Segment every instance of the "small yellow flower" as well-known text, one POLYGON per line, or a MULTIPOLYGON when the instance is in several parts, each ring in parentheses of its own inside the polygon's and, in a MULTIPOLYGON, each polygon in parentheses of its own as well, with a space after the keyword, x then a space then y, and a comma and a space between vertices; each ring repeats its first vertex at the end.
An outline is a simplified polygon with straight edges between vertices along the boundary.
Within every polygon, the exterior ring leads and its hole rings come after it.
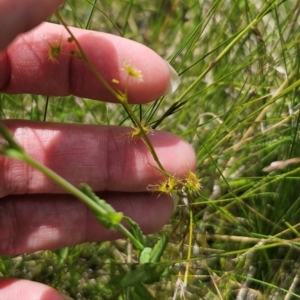
POLYGON ((126 60, 125 60, 123 64, 125 72, 131 77, 133 77, 137 79, 139 80, 137 81, 143 81, 143 75, 141 71, 141 70, 138 69, 134 67, 126 60))
POLYGON ((185 185, 186 189, 190 192, 199 192, 202 187, 201 183, 201 179, 197 178, 196 174, 190 171, 189 172, 186 179, 185 180, 185 185))
POLYGON ((149 186, 149 190, 154 191, 152 192, 157 192, 166 194, 170 194, 177 189, 177 182, 175 178, 169 177, 166 180, 156 185, 149 186))

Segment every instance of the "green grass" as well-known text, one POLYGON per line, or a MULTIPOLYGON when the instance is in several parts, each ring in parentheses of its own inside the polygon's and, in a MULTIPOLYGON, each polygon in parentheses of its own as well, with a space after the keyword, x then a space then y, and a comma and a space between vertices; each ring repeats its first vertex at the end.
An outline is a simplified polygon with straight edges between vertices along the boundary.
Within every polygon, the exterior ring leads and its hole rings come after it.
MULTIPOLYGON (((149 46, 170 62, 180 74, 181 84, 176 93, 143 107, 142 111, 145 123, 162 130, 171 131, 183 137, 194 146, 198 158, 197 173, 202 180, 203 187, 200 194, 189 200, 189 207, 182 202, 167 226, 160 232, 149 237, 153 244, 166 232, 171 236, 163 259, 170 267, 162 280, 146 287, 156 299, 180 299, 183 291, 186 299, 273 299, 300 299, 299 271, 300 261, 299 227, 300 223, 300 168, 299 164, 289 164, 284 168, 268 172, 262 171, 272 163, 300 157, 299 132, 299 86, 300 56, 299 1, 294 0, 286 1, 192 1, 166 0, 144 1, 74 1, 67 2, 61 13, 69 25, 108 32, 130 38, 149 46), (178 283, 186 279, 188 284, 184 287, 178 283), (189 254, 191 259, 186 264, 189 254)), ((0 271, 4 276, 15 276, 44 282, 77 299, 140 299, 132 294, 132 289, 122 289, 119 282, 132 266, 126 263, 128 247, 126 240, 112 243, 87 244, 59 251, 50 251, 13 258, 1 258, 0 271)), ((122 108, 116 109, 116 104, 107 104, 73 97, 57 98, 32 95, 10 95, 0 94, 0 117, 67 122, 102 124, 131 124, 122 108)), ((136 261, 135 253, 131 260, 136 261)))

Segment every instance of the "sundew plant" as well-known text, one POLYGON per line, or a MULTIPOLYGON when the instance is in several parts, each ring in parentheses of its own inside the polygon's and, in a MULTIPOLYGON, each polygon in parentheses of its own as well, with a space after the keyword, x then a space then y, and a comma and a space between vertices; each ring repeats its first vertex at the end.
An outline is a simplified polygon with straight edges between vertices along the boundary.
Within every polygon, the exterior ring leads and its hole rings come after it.
MULTIPOLYGON (((0 119, 15 118, 57 122, 132 126, 132 132, 128 138, 141 139, 157 164, 156 168, 165 175, 165 180, 149 187, 149 192, 167 193, 179 198, 178 206, 171 220, 159 233, 145 237, 136 223, 100 200, 86 184, 77 189, 25 153, 3 126, 0 131, 7 141, 1 149, 2 154, 23 160, 41 171, 88 205, 99 222, 108 229, 121 231, 128 239, 111 242, 86 244, 55 251, 47 251, 26 255, 1 259, 0 271, 5 276, 16 276, 46 283, 75 299, 300 299, 299 266, 300 237, 299 140, 299 114, 300 56, 299 47, 300 35, 299 24, 300 4, 298 0, 282 1, 191 1, 168 0, 142 1, 76 1, 67 1, 50 21, 64 25, 69 35, 68 41, 77 45, 72 53, 62 53, 59 42, 55 45, 49 44, 49 59, 56 63, 58 55, 72 55, 84 62, 121 105, 104 103, 72 96, 56 99, 51 96, 0 94, 0 119), (178 72, 181 84, 174 94, 157 99, 154 103, 141 106, 128 104, 126 90, 118 90, 118 78, 114 79, 114 88, 104 80, 90 61, 69 26, 107 32, 135 40, 148 46, 165 58, 178 72), (184 138, 194 147, 197 157, 197 173, 190 172, 183 181, 166 172, 148 138, 153 129, 170 131, 184 138), (121 220, 126 220, 129 230, 121 224, 121 220)), ((130 80, 142 80, 143 74, 128 61, 124 61, 124 70, 130 80)))

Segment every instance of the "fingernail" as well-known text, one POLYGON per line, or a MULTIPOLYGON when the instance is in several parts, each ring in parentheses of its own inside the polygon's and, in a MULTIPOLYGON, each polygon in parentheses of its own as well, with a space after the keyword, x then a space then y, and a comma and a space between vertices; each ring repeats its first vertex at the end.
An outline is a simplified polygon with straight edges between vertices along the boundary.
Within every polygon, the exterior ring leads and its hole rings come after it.
POLYGON ((164 95, 168 95, 174 92, 175 92, 179 85, 179 78, 177 73, 173 67, 166 61, 165 61, 169 69, 170 73, 170 80, 169 85, 167 89, 164 94, 164 95))
POLYGON ((173 203, 174 207, 173 211, 174 213, 176 209, 179 201, 179 197, 175 192, 171 192, 172 200, 173 198, 173 203))

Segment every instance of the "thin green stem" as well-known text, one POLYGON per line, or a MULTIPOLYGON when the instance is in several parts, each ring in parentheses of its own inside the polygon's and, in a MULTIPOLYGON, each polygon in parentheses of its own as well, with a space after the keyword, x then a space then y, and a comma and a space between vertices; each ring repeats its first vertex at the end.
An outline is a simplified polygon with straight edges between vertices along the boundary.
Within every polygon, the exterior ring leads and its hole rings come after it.
POLYGON ((127 103, 122 104, 124 105, 128 113, 140 131, 142 135, 142 138, 147 147, 151 154, 153 158, 161 170, 162 171, 166 174, 167 172, 161 163, 153 146, 146 132, 144 127, 134 113, 131 108, 127 103))
MULTIPOLYGON (((95 214, 96 216, 98 215, 110 218, 108 212, 104 209, 96 202, 87 195, 66 180, 50 169, 44 165, 40 163, 27 154, 14 140, 5 126, 0 123, 0 131, 1 135, 5 138, 9 145, 3 145, 3 148, 0 153, 7 156, 12 158, 21 160, 42 173, 69 193, 85 203, 95 214)), ((131 240, 131 241, 135 246, 138 250, 142 251, 144 247, 131 233, 129 230, 120 223, 114 224, 114 228, 118 230, 131 240)))
POLYGON ((185 275, 184 282, 185 286, 187 286, 188 276, 189 267, 190 263, 189 263, 191 259, 192 255, 192 249, 193 231, 193 225, 194 223, 193 218, 193 214, 192 209, 189 209, 189 237, 188 248, 187 261, 185 275))
MULTIPOLYGON (((168 111, 172 111, 187 95, 200 83, 210 70, 212 70, 214 67, 238 42, 244 36, 254 27, 255 27, 260 20, 272 9, 273 5, 276 1, 277 0, 271 0, 266 6, 262 13, 260 14, 250 23, 234 37, 231 41, 225 48, 205 69, 195 80, 175 101, 171 106, 168 111)), ((164 118, 160 118, 159 123, 161 123, 163 119, 164 118)), ((156 123, 153 128, 157 127, 156 123)))
MULTIPOLYGON (((36 169, 41 172, 59 185, 65 190, 74 196, 82 201, 92 209, 96 213, 103 215, 107 215, 107 212, 99 206, 99 205, 86 195, 63 178, 54 172, 25 153, 23 153, 23 161, 36 169)), ((131 240, 131 242, 135 245, 138 250, 143 250, 144 246, 136 239, 134 237, 127 228, 126 228, 121 224, 116 224, 118 230, 131 240)))
POLYGON ((179 102, 190 93, 190 91, 194 89, 201 81, 204 77, 221 59, 231 50, 233 46, 237 44, 237 42, 255 26, 256 26, 258 22, 262 19, 262 17, 270 11, 271 7, 276 1, 277 0, 272 0, 266 7, 260 15, 256 18, 241 31, 225 48, 207 67, 196 79, 181 95, 177 100, 177 102, 179 102))
POLYGON ((101 208, 98 207, 98 205, 82 192, 67 181, 63 178, 50 169, 45 166, 34 159, 27 154, 23 152, 23 158, 22 160, 29 165, 41 172, 53 181, 59 185, 65 190, 77 198, 81 199, 84 203, 88 205, 93 211, 98 212, 105 215, 106 211, 101 208))
POLYGON ((136 125, 139 129, 141 133, 143 140, 151 154, 152 154, 153 158, 163 173, 167 173, 167 172, 161 163, 158 157, 144 128, 138 118, 137 118, 127 102, 127 91, 128 81, 127 81, 125 93, 118 92, 111 87, 101 75, 87 57, 82 47, 67 25, 63 20, 58 12, 56 12, 56 16, 58 19, 68 32, 78 47, 81 58, 87 65, 94 74, 99 81, 106 87, 108 91, 112 93, 121 104, 125 107, 127 112, 136 125))
POLYGON ((119 92, 112 88, 101 75, 91 62, 90 62, 85 53, 82 47, 76 38, 61 17, 58 11, 55 14, 57 18, 65 28, 71 36, 72 42, 73 40, 78 48, 80 56, 79 59, 82 59, 87 65, 94 74, 96 77, 105 87, 110 92, 122 103, 124 102, 124 95, 119 93, 119 92))

